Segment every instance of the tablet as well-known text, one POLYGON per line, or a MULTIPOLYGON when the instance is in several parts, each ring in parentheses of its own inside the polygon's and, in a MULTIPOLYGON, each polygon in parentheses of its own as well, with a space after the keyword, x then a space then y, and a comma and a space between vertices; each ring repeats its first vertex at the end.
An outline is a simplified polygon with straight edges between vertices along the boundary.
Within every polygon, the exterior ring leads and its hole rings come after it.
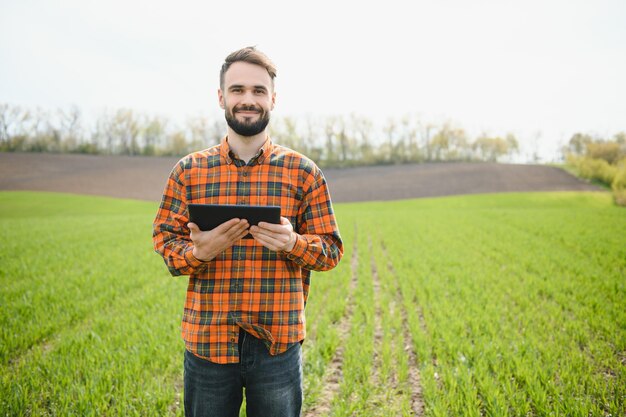
MULTIPOLYGON (((231 219, 235 218, 246 219, 251 226, 256 225, 260 222, 264 222, 280 224, 280 213, 281 211, 279 206, 262 206, 240 205, 193 204, 188 204, 189 220, 199 226, 200 230, 205 231, 210 230, 231 219)), ((252 238, 252 235, 248 234, 244 238, 252 238)))

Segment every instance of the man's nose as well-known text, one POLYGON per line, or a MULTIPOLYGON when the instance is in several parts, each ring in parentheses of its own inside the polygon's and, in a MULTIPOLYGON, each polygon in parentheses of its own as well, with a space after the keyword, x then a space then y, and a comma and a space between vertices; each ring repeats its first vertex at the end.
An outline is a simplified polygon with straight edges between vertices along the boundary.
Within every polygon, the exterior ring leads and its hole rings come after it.
POLYGON ((241 104, 248 105, 254 105, 255 103, 254 99, 254 95, 252 91, 246 91, 243 95, 241 102, 241 104))

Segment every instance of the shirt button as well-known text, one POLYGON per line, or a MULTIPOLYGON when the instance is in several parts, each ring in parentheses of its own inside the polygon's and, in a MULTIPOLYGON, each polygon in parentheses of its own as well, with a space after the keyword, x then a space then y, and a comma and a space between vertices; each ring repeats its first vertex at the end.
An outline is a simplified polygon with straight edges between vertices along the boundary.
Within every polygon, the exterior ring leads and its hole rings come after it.
POLYGON ((235 338, 231 338, 230 341, 234 343, 235 342, 235 338))
POLYGON ((242 176, 245 177, 249 176, 248 175, 248 173, 247 172, 243 172, 242 176))

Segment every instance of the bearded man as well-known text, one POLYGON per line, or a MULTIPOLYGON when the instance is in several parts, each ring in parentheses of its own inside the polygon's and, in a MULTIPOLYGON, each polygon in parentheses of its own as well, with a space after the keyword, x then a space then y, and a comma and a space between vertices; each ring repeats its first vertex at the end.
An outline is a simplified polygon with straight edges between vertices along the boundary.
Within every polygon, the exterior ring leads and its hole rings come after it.
POLYGON ((342 257, 343 247, 325 178, 315 163, 303 155, 274 143, 266 131, 276 99, 274 88, 276 68, 266 55, 251 46, 234 52, 227 57, 220 71, 219 104, 225 112, 228 132, 219 145, 188 155, 180 160, 169 176, 153 226, 153 247, 163 258, 171 274, 190 276, 182 321, 182 335, 185 342, 184 369, 184 401, 186 416, 238 417, 245 387, 246 409, 248 417, 300 416, 302 401, 302 359, 301 346, 306 332, 304 309, 309 291, 311 272, 334 269, 342 257), (211 204, 281 206, 280 224, 262 222, 251 227, 245 219, 234 218, 211 230, 202 231, 190 221, 187 207, 189 203, 211 204), (254 239, 243 239, 249 233, 254 239))

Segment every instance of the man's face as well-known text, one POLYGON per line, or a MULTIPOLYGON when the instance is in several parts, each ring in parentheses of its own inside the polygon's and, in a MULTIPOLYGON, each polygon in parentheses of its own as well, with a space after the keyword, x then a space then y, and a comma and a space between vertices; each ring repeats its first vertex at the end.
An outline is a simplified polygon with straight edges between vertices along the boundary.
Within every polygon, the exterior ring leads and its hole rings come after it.
POLYGON ((273 91, 271 77, 263 67, 245 62, 234 62, 224 74, 224 87, 218 91, 220 105, 225 111, 225 118, 230 128, 236 133, 242 136, 254 136, 264 131, 269 122, 271 109, 273 110, 275 102, 275 92, 273 91))

